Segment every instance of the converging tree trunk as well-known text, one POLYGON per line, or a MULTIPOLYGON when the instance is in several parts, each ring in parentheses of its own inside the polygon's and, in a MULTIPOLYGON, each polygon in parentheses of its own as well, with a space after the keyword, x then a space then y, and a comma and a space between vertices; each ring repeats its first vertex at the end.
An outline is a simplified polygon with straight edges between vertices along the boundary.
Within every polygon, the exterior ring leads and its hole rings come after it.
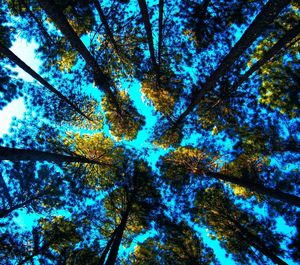
POLYGON ((164 4, 164 0, 159 0, 159 30, 158 47, 158 72, 160 72, 161 62, 162 45, 163 33, 163 20, 164 4))
POLYGON ((266 245, 258 236, 254 234, 241 224, 233 218, 227 214, 225 214, 229 221, 234 224, 239 231, 239 233, 243 240, 253 247, 259 251, 264 255, 270 259, 276 264, 282 265, 286 265, 288 264, 279 257, 268 247, 266 245))
POLYGON ((131 203, 129 203, 126 210, 122 216, 121 222, 116 233, 115 238, 111 247, 108 258, 107 259, 106 265, 111 265, 115 264, 117 258, 118 252, 123 235, 124 231, 125 230, 129 214, 130 214, 131 208, 131 203))
POLYGON ((110 237, 109 241, 107 243, 105 248, 102 253, 99 261, 99 265, 103 265, 107 256, 107 254, 108 254, 112 244, 114 241, 116 233, 118 230, 120 226, 119 224, 110 237))
POLYGON ((277 189, 268 188, 260 184, 240 178, 219 173, 211 172, 205 172, 205 176, 206 175, 210 177, 228 182, 230 182, 249 189, 256 192, 270 197, 295 206, 300 207, 300 199, 298 196, 294 195, 288 194, 277 189))
POLYGON ((267 4, 263 7, 261 11, 256 17, 252 23, 246 30, 242 36, 239 40, 225 57, 215 71, 211 75, 206 82, 199 92, 194 96, 191 102, 184 112, 180 115, 174 123, 172 128, 176 128, 180 124, 181 124, 188 114, 193 111, 196 106, 204 97, 207 92, 213 89, 216 84, 221 76, 225 74, 230 68, 231 66, 241 55, 259 36, 266 28, 269 24, 273 22, 282 9, 289 4, 292 0, 269 0, 267 4))
POLYGON ((88 50, 77 34, 69 23, 67 19, 63 13, 60 7, 57 6, 53 0, 38 0, 40 5, 51 19, 57 26, 66 38, 71 44, 73 48, 79 52, 79 53, 84 59, 88 66, 92 69, 94 78, 96 84, 111 100, 119 113, 121 114, 121 112, 116 95, 115 95, 111 89, 111 82, 109 78, 103 72, 95 59, 88 50))
POLYGON ((12 52, 0 42, 0 52, 9 59, 16 64, 27 73, 30 75, 39 82, 46 88, 53 93, 58 96, 61 100, 67 104, 72 108, 79 114, 89 120, 91 119, 83 113, 79 108, 60 92, 57 90, 51 85, 43 78, 31 68, 12 52))
POLYGON ((110 28, 107 20, 105 15, 99 2, 99 0, 93 0, 93 2, 100 17, 100 19, 103 24, 105 31, 106 35, 108 36, 109 40, 113 46, 116 53, 117 53, 121 60, 125 61, 126 63, 130 63, 130 60, 115 40, 114 36, 110 28))
POLYGON ((0 209, 0 218, 4 218, 14 211, 30 204, 30 203, 43 196, 44 195, 37 195, 39 196, 35 196, 28 199, 21 203, 17 204, 14 205, 7 209, 0 209))
POLYGON ((144 25, 146 31, 148 44, 150 53, 150 55, 153 67, 157 75, 158 73, 158 69, 156 60, 155 55, 153 40, 151 25, 149 17, 147 5, 145 0, 138 0, 139 5, 141 12, 144 25))
POLYGON ((243 75, 239 77, 238 81, 229 89, 232 91, 234 91, 244 82, 256 71, 267 62, 271 59, 277 54, 298 35, 299 35, 300 31, 300 24, 298 24, 290 30, 286 32, 286 34, 271 48, 266 52, 260 60, 253 64, 249 70, 243 75))
POLYGON ((25 7, 26 11, 27 11, 32 19, 37 23, 38 27, 47 40, 49 45, 52 44, 54 44, 54 42, 50 35, 48 33, 42 22, 36 16, 31 10, 30 8, 24 0, 21 0, 21 4, 25 7))
POLYGON ((2 160, 19 161, 50 161, 58 163, 65 162, 75 162, 86 163, 104 165, 106 164, 97 161, 94 161, 84 157, 80 156, 71 156, 46 152, 35 150, 19 149, 15 148, 1 147, 0 145, 0 161, 2 160))
MULTIPOLYGON (((10 207, 12 207, 13 203, 13 199, 11 195, 10 196, 10 192, 5 180, 4 179, 2 173, 0 173, 0 188, 2 188, 2 192, 4 195, 10 207)), ((1 218, 1 214, 0 212, 0 216, 1 218)))

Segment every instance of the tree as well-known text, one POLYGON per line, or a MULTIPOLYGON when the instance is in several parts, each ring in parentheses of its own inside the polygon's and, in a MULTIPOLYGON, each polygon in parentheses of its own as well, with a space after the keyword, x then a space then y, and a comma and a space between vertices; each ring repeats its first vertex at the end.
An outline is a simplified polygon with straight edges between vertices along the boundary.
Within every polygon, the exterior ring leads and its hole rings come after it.
POLYGON ((257 256, 252 250, 251 247, 260 252, 265 256, 277 264, 288 264, 276 255, 281 254, 281 252, 279 243, 282 238, 282 235, 272 232, 272 224, 268 221, 262 220, 258 221, 255 216, 241 210, 232 203, 223 190, 217 187, 212 187, 200 192, 199 192, 195 201, 195 207, 198 215, 195 218, 206 224, 214 230, 218 239, 224 242, 225 247, 231 249, 235 256, 235 259, 239 262, 247 262, 248 256, 253 256, 254 259, 258 257, 258 262, 263 262, 262 258, 257 256))
POLYGON ((159 1, 37 0, 0 0, 0 108, 9 105, 0 114, 1 125, 10 120, 10 102, 17 98, 25 103, 25 111, 12 118, 9 130, 0 127, 0 259, 6 264, 210 264, 233 262, 240 264, 286 264, 298 260, 298 208, 300 204, 298 117, 299 49, 299 3, 293 0, 248 1, 244 0, 159 1), (24 41, 36 47, 34 54, 40 65, 38 74, 15 55, 24 41), (11 70, 17 64, 35 79, 32 83, 22 79, 21 69, 11 70))
POLYGON ((12 52, 7 48, 0 42, 0 52, 10 59, 12 61, 38 81, 46 88, 48 89, 61 99, 62 101, 66 103, 74 109, 78 113, 87 119, 91 119, 88 117, 73 103, 60 92, 57 90, 44 79, 31 68, 26 64, 12 52))
POLYGON ((221 63, 218 67, 211 75, 202 88, 200 92, 197 93, 188 107, 177 119, 174 125, 175 126, 183 121, 188 114, 193 111, 197 103, 199 103, 203 98, 206 92, 213 88, 218 81, 218 80, 239 57, 256 39, 261 33, 276 17, 283 8, 288 5, 290 1, 268 1, 268 3, 264 6, 259 14, 248 28, 240 39, 225 57, 221 63))
POLYGON ((211 249, 202 242, 200 238, 195 235, 195 231, 186 224, 185 222, 175 223, 167 219, 160 222, 162 222, 160 229, 158 228, 159 234, 152 238, 147 239, 146 241, 136 246, 134 252, 130 258, 132 260, 132 264, 149 264, 150 261, 153 264, 196 264, 212 264, 210 263, 218 264, 218 263, 211 249))
POLYGON ((232 175, 226 175, 221 172, 217 172, 218 165, 216 161, 221 158, 217 156, 209 156, 200 150, 189 147, 179 147, 178 149, 164 157, 163 157, 161 166, 163 171, 164 178, 172 184, 172 186, 179 188, 183 185, 189 183, 189 174, 200 176, 202 175, 217 179, 235 184, 267 196, 278 199, 291 205, 300 206, 300 197, 286 193, 276 189, 269 188, 264 185, 259 183, 257 177, 251 176, 252 172, 247 171, 240 177, 232 175), (254 182, 250 180, 254 178, 254 182))
POLYGON ((119 221, 107 244, 107 247, 102 254, 101 261, 107 259, 105 264, 114 264, 117 258, 119 248, 123 235, 126 231, 129 233, 136 233, 145 227, 148 227, 157 209, 160 197, 158 192, 154 184, 154 180, 148 167, 143 161, 132 161, 126 168, 126 161, 125 164, 125 168, 123 167, 121 172, 120 186, 109 194, 109 195, 105 201, 105 207, 107 211, 107 216, 119 221))

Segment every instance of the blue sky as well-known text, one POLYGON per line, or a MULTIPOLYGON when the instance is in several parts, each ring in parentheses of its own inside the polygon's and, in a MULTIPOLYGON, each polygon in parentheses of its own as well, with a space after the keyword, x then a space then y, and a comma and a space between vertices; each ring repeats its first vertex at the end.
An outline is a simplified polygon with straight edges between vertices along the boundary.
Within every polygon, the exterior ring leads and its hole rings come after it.
MULTIPOLYGON (((166 152, 166 150, 154 147, 147 141, 146 141, 149 136, 149 131, 155 123, 156 119, 152 114, 153 110, 152 106, 145 106, 140 90, 139 84, 134 82, 128 87, 124 86, 123 88, 128 91, 131 98, 140 113, 146 117, 146 121, 147 123, 143 130, 139 132, 137 139, 130 142, 124 142, 142 151, 145 147, 150 149, 151 154, 149 160, 153 168, 159 156, 166 152)), ((37 72, 39 72, 40 61, 36 57, 34 50, 38 45, 34 43, 28 43, 24 40, 18 38, 11 49, 11 50, 26 63, 37 72)), ((22 98, 13 101, 0 112, 0 136, 8 132, 9 125, 13 117, 22 118, 25 108, 24 102, 22 98)), ((222 264, 235 264, 231 259, 225 257, 225 251, 220 248, 218 241, 212 240, 207 236, 207 231, 202 228, 196 228, 203 236, 205 242, 216 250, 217 255, 222 264)), ((287 233, 292 233, 296 230, 285 225, 285 223, 282 218, 278 218, 278 230, 287 233)), ((19 73, 19 77, 28 82, 32 82, 34 80, 26 73, 18 67, 14 69, 19 73)), ((185 139, 187 144, 191 144, 196 141, 197 137, 195 134, 194 139, 185 139)), ((20 216, 20 223, 26 223, 27 219, 23 216, 20 216)), ((294 264, 296 263, 289 262, 289 264, 294 264)))

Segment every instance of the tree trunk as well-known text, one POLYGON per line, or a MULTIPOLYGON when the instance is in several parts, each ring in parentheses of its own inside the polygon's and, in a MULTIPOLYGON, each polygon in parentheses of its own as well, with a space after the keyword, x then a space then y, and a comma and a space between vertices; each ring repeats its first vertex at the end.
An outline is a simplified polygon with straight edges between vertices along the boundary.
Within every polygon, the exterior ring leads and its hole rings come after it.
POLYGON ((275 264, 284 265, 288 265, 288 264, 276 255, 271 249, 267 247, 263 241, 256 235, 251 232, 237 221, 230 217, 228 218, 228 214, 226 214, 226 215, 229 220, 231 222, 238 228, 242 237, 249 245, 253 247, 259 251, 274 262, 275 264))
POLYGON ((107 259, 106 265, 111 265, 115 264, 117 258, 118 252, 123 235, 125 229, 129 214, 131 210, 131 204, 130 202, 125 212, 122 216, 122 219, 120 225, 118 226, 118 230, 116 233, 115 238, 111 247, 108 258, 107 259))
POLYGON ((49 43, 48 43, 49 45, 54 44, 54 42, 50 36, 42 23, 35 15, 30 9, 30 8, 26 3, 24 0, 21 0, 21 4, 25 7, 27 11, 32 18, 37 24, 40 30, 43 34, 49 43))
POLYGON ((231 66, 241 55, 257 38, 266 28, 269 24, 273 22, 282 9, 289 4, 292 0, 269 0, 267 4, 263 7, 261 11, 256 17, 250 26, 246 30, 242 36, 239 40, 225 57, 215 71, 211 75, 206 82, 199 92, 196 94, 187 108, 177 119, 173 124, 173 128, 177 127, 178 125, 182 123, 188 114, 193 111, 196 106, 204 97, 207 92, 213 89, 220 77, 226 73, 230 68, 231 66))
POLYGON ((289 265, 281 259, 281 258, 276 255, 268 248, 263 244, 262 246, 262 242, 259 244, 256 242, 250 239, 251 237, 248 233, 245 237, 242 233, 241 236, 248 244, 256 249, 264 255, 270 259, 276 264, 283 265, 289 265))
POLYGON ((229 176, 221 173, 209 172, 205 172, 205 175, 209 176, 216 179, 222 180, 228 182, 230 182, 248 189, 255 192, 277 199, 290 205, 294 205, 295 206, 300 207, 300 199, 298 196, 289 194, 286 193, 276 189, 268 188, 260 184, 249 181, 242 178, 238 178, 233 176, 229 176))
POLYGON ((23 202, 10 207, 9 209, 1 209, 0 212, 0 218, 4 218, 9 215, 9 214, 15 210, 19 209, 29 204, 33 201, 39 198, 40 197, 42 197, 42 195, 38 196, 35 196, 27 200, 26 200, 23 202))
POLYGON ((151 25, 148 12, 147 5, 145 0, 138 0, 138 1, 142 16, 144 25, 146 30, 147 37, 149 49, 153 67, 156 74, 158 74, 157 61, 156 63, 154 48, 152 32, 151 25))
POLYGON ((43 78, 31 68, 12 52, 7 48, 0 42, 0 53, 1 53, 12 61, 16 64, 27 73, 30 75, 39 82, 46 88, 56 95, 64 102, 67 104, 82 116, 89 120, 92 120, 87 116, 74 104, 60 92, 57 90, 51 85, 43 78))
POLYGON ((278 53, 289 43, 300 33, 300 24, 298 24, 290 30, 271 48, 265 53, 261 59, 251 66, 251 67, 245 74, 241 76, 237 82, 229 89, 232 91, 234 91, 244 82, 256 71, 263 65, 278 53))
POLYGON ((59 163, 66 162, 74 162, 87 163, 94 164, 104 165, 106 164, 96 161, 90 160, 87 158, 80 156, 69 156, 65 155, 46 152, 35 150, 30 150, 13 148, 3 147, 0 146, 0 161, 2 160, 19 161, 46 161, 59 163))
MULTIPOLYGON (((9 189, 7 186, 7 185, 2 175, 2 173, 0 173, 0 187, 2 187, 2 190, 4 191, 2 191, 6 198, 10 207, 12 207, 13 203, 13 200, 10 194, 9 189)), ((1 210, 0 212, 0 218, 1 216, 1 210)))
POLYGON ((116 229, 115 229, 106 245, 105 249, 104 250, 101 255, 99 262, 99 265, 103 265, 107 256, 108 253, 115 238, 115 235, 118 230, 120 226, 119 224, 116 229))
POLYGON ((130 61, 126 54, 124 52, 119 46, 116 42, 113 34, 108 24, 108 22, 103 11, 99 2, 99 0, 93 0, 93 2, 96 8, 102 22, 104 26, 105 32, 114 48, 114 49, 121 60, 128 64, 130 64, 130 61))
POLYGON ((161 61, 161 52, 162 48, 163 30, 163 14, 164 0, 159 0, 159 32, 158 49, 158 70, 160 73, 161 61))
POLYGON ((57 26, 66 38, 71 44, 73 48, 77 50, 84 59, 88 66, 92 69, 96 85, 101 88, 107 96, 111 99, 113 104, 121 115, 121 111, 116 97, 110 87, 110 79, 103 73, 94 57, 90 53, 86 47, 72 27, 63 13, 59 6, 56 5, 53 0, 38 0, 40 5, 51 19, 57 26))

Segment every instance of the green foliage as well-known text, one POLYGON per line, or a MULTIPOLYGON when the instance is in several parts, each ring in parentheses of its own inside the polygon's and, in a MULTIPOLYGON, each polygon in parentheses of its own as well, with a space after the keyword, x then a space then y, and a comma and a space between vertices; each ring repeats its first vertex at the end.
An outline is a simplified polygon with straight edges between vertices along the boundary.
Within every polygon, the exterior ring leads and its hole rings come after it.
POLYGON ((128 95, 125 91, 120 91, 118 95, 118 99, 119 105, 120 110, 116 109, 109 98, 104 97, 102 101, 102 107, 106 118, 109 123, 110 127, 110 131, 117 141, 119 141, 123 138, 130 141, 136 138, 138 132, 142 127, 145 124, 144 117, 138 113, 136 109, 132 106, 132 102, 128 95))
POLYGON ((97 1, 79 0, 30 0, 0 1, 0 43, 9 49, 14 40, 24 39, 38 46, 35 52, 41 63, 39 72, 66 100, 44 91, 37 82, 25 82, 14 73, 8 52, 0 55, 0 110, 15 98, 23 97, 27 108, 22 119, 13 119, 9 132, 0 139, 1 159, 0 169, 0 257, 5 264, 145 264, 196 264, 216 264, 234 261, 238 264, 286 264, 282 259, 299 261, 299 218, 298 213, 300 185, 298 175, 300 145, 298 136, 299 96, 299 36, 284 43, 273 57, 269 56, 260 67, 252 68, 292 29, 299 27, 299 5, 296 1, 278 0, 260 1, 233 0, 169 1, 139 1, 140 9, 135 1, 99 1, 104 12, 96 10, 97 1), (278 220, 298 230, 285 236, 278 232, 278 220), (217 245, 221 247, 228 260, 220 260, 217 245), (253 68, 251 76, 244 73, 253 68), (207 245, 214 239, 216 244, 207 245), (150 28, 145 13, 149 16, 150 28))

